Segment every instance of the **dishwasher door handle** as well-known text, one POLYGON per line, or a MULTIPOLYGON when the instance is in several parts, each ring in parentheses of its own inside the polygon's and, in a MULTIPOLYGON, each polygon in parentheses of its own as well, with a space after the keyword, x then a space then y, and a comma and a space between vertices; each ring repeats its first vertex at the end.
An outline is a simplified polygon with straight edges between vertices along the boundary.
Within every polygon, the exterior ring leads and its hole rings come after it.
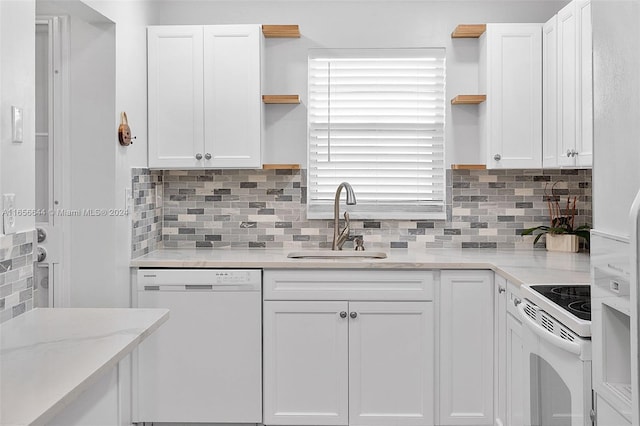
POLYGON ((213 285, 209 284, 210 285, 190 284, 188 284, 184 286, 185 290, 213 290, 213 285))
POLYGON ((249 284, 188 284, 183 286, 186 291, 203 291, 201 290, 210 291, 257 291, 256 286, 249 284))

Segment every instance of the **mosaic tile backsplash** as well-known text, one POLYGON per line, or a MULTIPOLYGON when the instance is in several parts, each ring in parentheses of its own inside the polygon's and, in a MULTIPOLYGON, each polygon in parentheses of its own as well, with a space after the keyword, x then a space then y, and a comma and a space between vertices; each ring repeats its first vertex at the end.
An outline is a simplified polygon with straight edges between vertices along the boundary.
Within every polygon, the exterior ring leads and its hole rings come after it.
POLYGON ((15 234, 0 236, 0 323, 4 322, 34 308, 34 257, 33 253, 34 241, 34 230, 15 234))
POLYGON ((151 171, 147 169, 135 168, 132 171, 132 192, 134 200, 132 232, 132 259, 153 251, 160 247, 162 239, 162 206, 156 204, 156 193, 161 196, 162 186, 162 172, 155 170, 151 171))
MULTIPOLYGON (((333 220, 310 220, 306 218, 306 174, 304 170, 223 170, 150 172, 144 169, 135 169, 133 186, 150 183, 162 189, 162 216, 156 227, 142 222, 142 212, 146 213, 145 220, 156 219, 159 211, 153 202, 148 202, 150 187, 140 189, 134 214, 134 236, 133 253, 134 257, 161 245, 170 248, 330 248, 333 232, 333 220)), ((447 220, 351 220, 352 236, 363 236, 367 247, 390 248, 470 248, 531 249, 533 237, 520 237, 521 229, 549 223, 545 194, 556 181, 555 194, 562 199, 567 196, 578 196, 576 224, 591 223, 591 169, 551 170, 448 170, 447 175, 447 220)), ((545 247, 542 239, 537 246, 545 247)), ((348 241, 345 248, 353 245, 348 241)))

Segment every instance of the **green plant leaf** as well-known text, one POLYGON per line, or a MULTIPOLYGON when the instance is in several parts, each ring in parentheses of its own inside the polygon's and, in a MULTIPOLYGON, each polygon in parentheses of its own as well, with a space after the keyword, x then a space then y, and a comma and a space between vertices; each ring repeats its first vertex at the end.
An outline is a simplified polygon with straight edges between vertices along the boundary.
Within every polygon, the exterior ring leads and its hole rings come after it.
POLYGON ((534 246, 545 233, 539 233, 536 237, 533 242, 533 244, 534 246))
POLYGON ((549 228, 548 226, 542 225, 540 226, 534 227, 522 230, 521 233, 521 235, 531 235, 534 231, 539 230, 543 232, 543 233, 547 231, 549 228))

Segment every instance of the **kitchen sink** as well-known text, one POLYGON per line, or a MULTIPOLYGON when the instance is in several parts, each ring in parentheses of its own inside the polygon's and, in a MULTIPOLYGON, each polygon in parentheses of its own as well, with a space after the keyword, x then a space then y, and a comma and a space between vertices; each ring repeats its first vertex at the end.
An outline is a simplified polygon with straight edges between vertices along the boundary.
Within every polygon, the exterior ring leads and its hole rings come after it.
POLYGON ((335 258, 373 258, 382 259, 387 257, 387 254, 383 252, 365 251, 357 251, 353 250, 349 251, 327 250, 309 250, 303 251, 292 252, 288 254, 287 258, 335 258))

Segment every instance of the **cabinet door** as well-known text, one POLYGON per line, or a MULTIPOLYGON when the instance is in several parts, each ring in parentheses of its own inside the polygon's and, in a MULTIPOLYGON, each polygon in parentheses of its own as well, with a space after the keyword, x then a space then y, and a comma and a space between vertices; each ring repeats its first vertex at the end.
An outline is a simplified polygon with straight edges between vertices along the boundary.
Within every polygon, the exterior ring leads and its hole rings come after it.
POLYGON ((507 351, 506 344, 507 331, 506 324, 507 308, 506 310, 507 294, 507 281, 499 275, 495 275, 494 294, 494 395, 494 404, 495 426, 506 426, 506 385, 507 381, 506 360, 507 351))
POLYGON ((440 331, 440 365, 438 369, 440 376, 439 404, 440 408, 440 425, 492 425, 494 420, 493 409, 493 271, 442 271, 441 276, 440 331))
POLYGON ((524 373, 523 345, 521 332, 522 327, 521 323, 510 314, 508 314, 506 324, 506 347, 507 351, 506 364, 507 376, 506 401, 506 425, 513 426, 524 426, 524 395, 522 385, 524 382, 524 373))
POLYGON ((291 425, 348 425, 348 315, 348 302, 333 301, 323 302, 305 301, 301 302, 291 301, 282 302, 275 301, 263 303, 264 416, 264 424, 291 425), (345 319, 341 317, 340 312, 344 312, 345 319))
POLYGON ((350 302, 349 351, 349 424, 353 426, 358 425, 398 425, 434 425, 434 411, 433 407, 434 391, 434 327, 432 302, 350 302))
POLYGON ((580 99, 579 106, 580 136, 576 144, 576 150, 578 153, 576 157, 576 165, 583 167, 591 167, 593 162, 593 86, 592 53, 592 43, 591 0, 579 0, 577 3, 577 14, 579 21, 579 32, 578 36, 579 48, 579 93, 580 99))
POLYGON ((480 110, 486 112, 486 131, 484 135, 487 152, 487 168, 541 168, 542 161, 542 24, 489 24, 484 35, 487 73, 487 105, 480 110))
POLYGON ((575 158, 571 153, 575 150, 577 141, 579 137, 579 130, 577 108, 579 100, 578 93, 579 86, 578 75, 578 61, 577 38, 578 22, 575 2, 571 2, 557 13, 558 38, 558 166, 574 166, 575 158))
POLYGON ((203 161, 196 159, 196 155, 203 152, 203 72, 202 59, 203 39, 202 26, 151 26, 147 30, 148 53, 148 108, 149 168, 185 168, 202 167, 203 161))
POLYGON ((554 15, 548 22, 543 25, 542 35, 543 65, 543 80, 542 84, 543 92, 542 96, 543 102, 543 167, 558 167, 558 100, 557 71, 558 61, 557 56, 558 52, 557 45, 557 15, 554 15))
POLYGON ((204 101, 205 167, 261 167, 262 104, 261 99, 261 33, 259 25, 217 25, 204 27, 204 101))
POLYGON ((596 414, 597 420, 596 424, 599 426, 631 426, 632 424, 629 420, 619 413, 600 395, 596 393, 596 414))

